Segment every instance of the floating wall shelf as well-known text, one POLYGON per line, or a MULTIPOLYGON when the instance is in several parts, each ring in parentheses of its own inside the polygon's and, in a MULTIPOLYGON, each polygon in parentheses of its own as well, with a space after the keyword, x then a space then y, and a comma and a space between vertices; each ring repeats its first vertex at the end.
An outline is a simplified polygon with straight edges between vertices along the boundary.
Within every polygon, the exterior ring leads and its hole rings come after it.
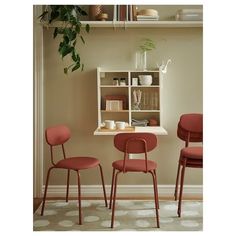
MULTIPOLYGON (((82 25, 84 26, 87 24, 89 24, 91 28, 125 28, 123 29, 130 28, 202 28, 203 26, 203 22, 201 21, 147 21, 98 21, 81 21, 82 25)), ((42 25, 49 28, 60 27, 64 26, 65 22, 55 22, 49 25, 45 22, 41 22, 42 25)))

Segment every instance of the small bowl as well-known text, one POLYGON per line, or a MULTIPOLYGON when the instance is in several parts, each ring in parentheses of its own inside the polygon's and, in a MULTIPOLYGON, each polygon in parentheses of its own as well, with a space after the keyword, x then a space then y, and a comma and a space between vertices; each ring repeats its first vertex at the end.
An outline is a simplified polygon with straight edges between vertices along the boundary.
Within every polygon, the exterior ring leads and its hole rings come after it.
POLYGON ((152 75, 139 75, 139 81, 141 85, 150 86, 152 83, 152 75))

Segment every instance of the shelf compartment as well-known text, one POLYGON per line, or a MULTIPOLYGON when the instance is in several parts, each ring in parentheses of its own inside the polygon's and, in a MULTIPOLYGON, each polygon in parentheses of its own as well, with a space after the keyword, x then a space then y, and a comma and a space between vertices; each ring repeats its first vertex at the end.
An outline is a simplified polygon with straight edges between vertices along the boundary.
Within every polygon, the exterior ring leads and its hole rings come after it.
POLYGON ((106 86, 114 88, 115 87, 128 87, 128 72, 100 72, 101 81, 100 83, 100 87, 108 87, 106 86), (121 77, 122 78, 125 78, 126 86, 115 85, 112 83, 114 83, 113 79, 116 78, 118 78, 120 82, 121 77))
POLYGON ((131 103, 132 111, 136 111, 133 108, 134 102, 133 91, 136 90, 140 90, 142 93, 140 107, 141 110, 136 110, 139 111, 153 111, 160 110, 160 88, 158 87, 148 86, 150 87, 132 87, 131 90, 131 103))
POLYGON ((115 112, 102 112, 101 115, 101 120, 102 124, 105 120, 123 121, 126 121, 124 122, 129 123, 129 113, 127 112, 119 112, 113 113, 115 112))
MULTIPOLYGON (((141 88, 141 86, 146 87, 158 86, 160 85, 159 82, 159 72, 157 71, 135 71, 131 72, 131 80, 132 82, 132 78, 139 78, 139 75, 151 75, 152 77, 152 85, 148 86, 142 85, 138 82, 138 84, 141 88)), ((133 86, 132 85, 130 86, 135 87, 137 86, 133 86)))
POLYGON ((132 119, 139 120, 146 120, 150 121, 152 119, 156 120, 157 124, 156 126, 160 126, 160 113, 158 112, 155 113, 151 112, 135 112, 131 114, 131 121, 132 119))

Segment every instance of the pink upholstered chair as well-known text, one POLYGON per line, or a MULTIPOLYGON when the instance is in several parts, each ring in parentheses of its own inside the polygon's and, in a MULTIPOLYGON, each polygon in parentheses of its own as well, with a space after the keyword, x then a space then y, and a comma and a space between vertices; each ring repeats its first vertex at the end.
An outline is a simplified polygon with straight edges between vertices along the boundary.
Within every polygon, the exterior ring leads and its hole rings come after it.
POLYGON ((147 153, 152 150, 157 146, 157 138, 154 134, 150 133, 118 133, 114 138, 114 146, 120 151, 124 153, 124 157, 123 160, 114 161, 112 164, 113 168, 112 183, 111 187, 110 200, 109 208, 111 209, 112 204, 112 209, 111 228, 113 228, 115 211, 116 193, 118 176, 120 173, 133 172, 137 172, 148 173, 152 175, 154 191, 154 196, 156 211, 156 221, 158 229, 159 227, 159 217, 158 210, 159 206, 158 201, 158 197, 157 180, 156 171, 157 165, 155 161, 148 160, 147 153), (139 153, 143 153, 145 158, 143 159, 129 159, 129 154, 137 154, 139 153))
POLYGON ((181 174, 180 189, 178 206, 178 210, 177 212, 179 217, 181 217, 181 206, 183 189, 185 169, 186 167, 195 168, 203 168, 203 146, 194 146, 190 147, 189 144, 191 142, 203 142, 203 114, 185 114, 181 116, 178 124, 177 135, 181 140, 185 141, 185 147, 181 149, 180 154, 177 173, 175 191, 175 200, 177 200, 178 192, 179 176, 181 167, 182 167, 181 174))
POLYGON ((69 128, 64 125, 61 125, 47 128, 45 132, 46 140, 50 147, 52 167, 49 168, 47 175, 45 190, 44 194, 42 207, 41 211, 41 215, 43 215, 46 197, 49 179, 50 173, 52 169, 67 169, 67 185, 66 198, 66 202, 68 201, 69 187, 70 170, 76 171, 78 180, 78 196, 79 216, 79 222, 80 226, 82 223, 81 200, 81 196, 80 175, 80 171, 83 170, 92 168, 99 167, 101 176, 103 191, 105 202, 107 208, 107 201, 102 168, 98 159, 93 157, 82 156, 78 157, 67 157, 65 152, 64 143, 70 139, 71 135, 69 128), (55 163, 53 157, 53 147, 61 144, 63 153, 64 159, 61 160, 55 163))

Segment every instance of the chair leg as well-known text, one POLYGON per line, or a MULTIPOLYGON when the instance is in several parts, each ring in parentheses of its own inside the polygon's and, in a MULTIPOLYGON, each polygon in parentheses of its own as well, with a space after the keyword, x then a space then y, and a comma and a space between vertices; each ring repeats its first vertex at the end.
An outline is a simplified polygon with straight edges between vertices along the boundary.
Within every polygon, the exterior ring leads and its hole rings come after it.
POLYGON ((70 174, 70 170, 68 170, 67 175, 67 185, 66 198, 66 202, 68 202, 69 190, 69 186, 70 174))
POLYGON ((112 179, 111 187, 110 198, 109 209, 111 209, 112 202, 113 192, 114 180, 115 172, 115 168, 113 168, 113 172, 112 179))
POLYGON ((174 195, 175 199, 176 202, 178 195, 178 186, 179 178, 180 168, 181 164, 180 163, 180 158, 179 160, 178 167, 176 179, 175 191, 174 195))
POLYGON ((49 169, 47 173, 47 176, 45 188, 43 200, 41 211, 41 216, 43 216, 45 204, 46 197, 48 185, 50 173, 51 171, 54 167, 53 167, 49 168, 49 169))
POLYGON ((154 195, 155 204, 156 212, 156 216, 157 228, 160 228, 159 221, 158 204, 159 206, 158 202, 158 198, 157 185, 156 186, 157 182, 158 181, 156 181, 154 172, 150 171, 151 174, 153 179, 154 195))
POLYGON ((107 208, 107 200, 105 186, 104 182, 104 178, 102 168, 100 164, 99 165, 100 171, 102 182, 103 191, 104 195, 105 205, 107 208))
POLYGON ((178 210, 177 212, 179 217, 181 217, 181 210, 182 196, 183 190, 184 178, 186 163, 186 159, 184 159, 181 172, 181 177, 180 188, 179 199, 178 206, 178 210))
POLYGON ((81 188, 80 179, 80 175, 79 171, 77 171, 78 181, 78 199, 79 213, 79 225, 82 225, 82 219, 81 204, 81 188))
POLYGON ((112 214, 111 223, 111 227, 112 229, 114 225, 114 221, 115 207, 116 196, 117 182, 118 174, 122 172, 118 171, 115 176, 114 190, 113 199, 112 214))
POLYGON ((155 182, 156 190, 157 194, 157 198, 158 208, 159 210, 159 201, 158 188, 157 179, 156 170, 154 170, 155 182))

